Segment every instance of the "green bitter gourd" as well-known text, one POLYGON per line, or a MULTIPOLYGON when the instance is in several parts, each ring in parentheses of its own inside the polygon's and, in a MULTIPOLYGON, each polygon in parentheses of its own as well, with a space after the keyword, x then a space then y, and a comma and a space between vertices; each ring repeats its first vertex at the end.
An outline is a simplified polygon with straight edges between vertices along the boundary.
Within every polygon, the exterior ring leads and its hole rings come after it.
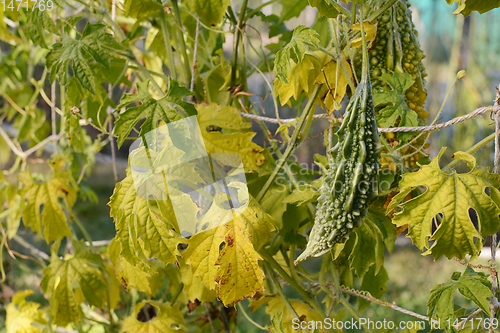
MULTIPOLYGON (((389 89, 388 85, 378 78, 383 74, 393 72, 408 73, 415 82, 405 94, 405 102, 409 108, 417 113, 420 126, 425 125, 428 114, 424 107, 428 93, 425 88, 425 78, 427 74, 422 61, 425 57, 418 40, 418 33, 412 20, 412 13, 408 0, 399 0, 378 19, 377 36, 372 48, 369 52, 370 64, 370 71, 373 91, 377 91, 389 89)), ((411 168, 415 166, 417 160, 425 155, 421 152, 413 154, 416 150, 421 150, 425 140, 425 136, 421 136, 413 145, 402 150, 402 155, 413 155, 403 160, 405 166, 411 168)), ((387 0, 372 0, 367 4, 371 14, 386 4, 387 0)), ((388 168, 395 171, 395 166, 392 159, 386 157, 381 159, 383 168, 388 168)), ((399 144, 398 137, 393 133, 385 133, 384 135, 391 145, 399 144)), ((355 58, 355 64, 359 64, 362 56, 358 53, 355 58)))
POLYGON ((339 142, 328 152, 329 164, 324 182, 320 190, 321 194, 318 200, 318 206, 314 225, 311 231, 306 249, 297 259, 296 263, 312 257, 320 256, 333 248, 337 244, 345 242, 353 228, 358 227, 366 213, 371 200, 378 192, 381 144, 376 123, 372 90, 368 68, 368 58, 366 50, 366 41, 363 37, 364 57, 362 79, 351 97, 346 110, 342 124, 336 133, 339 142))

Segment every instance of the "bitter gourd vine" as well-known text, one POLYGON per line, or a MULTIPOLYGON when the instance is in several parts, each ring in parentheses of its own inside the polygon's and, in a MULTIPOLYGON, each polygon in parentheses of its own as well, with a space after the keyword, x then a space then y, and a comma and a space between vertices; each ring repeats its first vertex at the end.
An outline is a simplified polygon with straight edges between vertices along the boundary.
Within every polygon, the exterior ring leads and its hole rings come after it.
MULTIPOLYGON (((405 102, 409 109, 417 113, 419 126, 425 125, 428 114, 424 107, 427 96, 425 85, 426 70, 422 61, 425 57, 418 40, 418 33, 412 20, 412 13, 408 0, 399 0, 384 14, 378 19, 377 36, 372 48, 369 52, 370 64, 370 72, 372 79, 372 87, 374 92, 391 89, 380 77, 384 74, 396 72, 410 74, 414 84, 406 91, 405 102)), ((402 149, 401 154, 408 157, 402 160, 406 167, 411 168, 415 166, 418 159, 424 156, 423 147, 426 136, 422 135, 412 145, 402 149)), ((385 1, 379 0, 371 0, 367 6, 373 14, 384 5, 385 1)), ((401 141, 396 133, 385 133, 385 137, 392 146, 397 146, 401 141)), ((396 171, 393 161, 388 157, 381 157, 382 167, 396 171)), ((362 56, 358 53, 355 58, 355 64, 360 64, 362 56)), ((358 65, 356 69, 362 67, 358 65)))
POLYGON ((381 144, 376 123, 366 44, 367 39, 363 38, 363 58, 362 79, 350 99, 344 115, 344 121, 336 133, 338 140, 336 145, 327 152, 329 164, 324 182, 320 190, 321 194, 318 200, 318 209, 316 213, 314 225, 309 236, 309 240, 305 250, 297 259, 296 263, 312 257, 320 256, 330 250, 337 244, 344 243, 353 229, 360 225, 362 219, 367 213, 367 209, 371 200, 378 192, 381 144))

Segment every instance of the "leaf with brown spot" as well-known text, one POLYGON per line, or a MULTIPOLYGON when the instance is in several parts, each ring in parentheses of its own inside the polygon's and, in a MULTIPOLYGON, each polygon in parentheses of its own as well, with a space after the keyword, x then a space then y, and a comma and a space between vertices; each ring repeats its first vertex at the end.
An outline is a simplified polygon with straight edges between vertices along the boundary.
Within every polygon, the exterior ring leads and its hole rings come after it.
POLYGON ((227 223, 195 235, 188 240, 188 247, 182 254, 187 264, 191 266, 194 275, 200 277, 207 287, 213 289, 217 286, 217 296, 226 306, 233 304, 245 298, 252 297, 259 291, 264 291, 264 273, 259 264, 260 257, 257 250, 266 243, 274 227, 272 218, 260 208, 256 201, 252 199, 244 212, 227 223), (221 242, 225 242, 225 247, 220 251, 221 242))

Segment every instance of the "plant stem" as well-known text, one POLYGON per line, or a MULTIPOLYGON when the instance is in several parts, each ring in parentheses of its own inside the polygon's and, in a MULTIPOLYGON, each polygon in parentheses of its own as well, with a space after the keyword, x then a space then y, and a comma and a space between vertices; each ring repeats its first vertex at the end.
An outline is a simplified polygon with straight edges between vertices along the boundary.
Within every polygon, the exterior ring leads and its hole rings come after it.
MULTIPOLYGON (((171 0, 173 7, 176 19, 180 28, 179 31, 179 36, 182 55, 184 59, 183 64, 184 65, 183 69, 185 73, 186 79, 186 86, 188 86, 191 80, 191 73, 190 69, 189 58, 187 54, 186 45, 184 38, 184 36, 182 26, 182 22, 180 12, 178 5, 177 0, 171 0)), ((195 60, 197 59, 193 58, 193 62, 197 61, 195 60)))
POLYGON ((284 280, 288 282, 304 299, 321 317, 323 319, 327 318, 326 317, 323 311, 315 299, 305 290, 291 277, 284 270, 278 262, 269 254, 265 248, 261 248, 258 252, 266 262, 270 264, 284 280))
POLYGON ((244 0, 241 8, 240 13, 239 19, 236 26, 235 25, 235 30, 234 34, 235 38, 233 49, 233 59, 231 77, 231 86, 235 86, 236 82, 236 76, 238 68, 238 52, 240 40, 242 39, 241 33, 244 25, 245 19, 245 12, 248 4, 248 0, 244 0))
MULTIPOLYGON (((169 64, 168 68, 169 68, 172 78, 177 81, 177 74, 175 66, 175 62, 172 50, 172 48, 170 36, 168 29, 165 13, 164 9, 163 8, 159 10, 161 27, 163 39, 169 64)), ((174 3, 175 0, 173 0, 174 3)))
POLYGON ((247 20, 249 19, 263 8, 276 2, 280 0, 271 0, 269 1, 264 3, 257 7, 251 11, 249 13, 246 17, 245 20, 247 20))
POLYGON ((299 318, 299 316, 295 309, 293 307, 284 293, 281 285, 278 280, 277 280, 273 270, 269 269, 270 276, 278 292, 289 311, 296 317, 294 318, 299 318))
POLYGON ((400 0, 390 0, 383 6, 378 10, 366 19, 368 20, 366 21, 372 22, 385 12, 397 2, 400 0))
MULTIPOLYGON (((351 314, 356 320, 360 321, 360 317, 356 310, 353 308, 351 304, 347 301, 342 293, 340 286, 340 284, 338 274, 336 269, 332 270, 333 283, 340 302, 351 314)), ((368 326, 364 325, 367 332, 375 333, 371 330, 370 330, 368 326)))
MULTIPOLYGON (((495 139, 496 135, 493 132, 492 134, 482 140, 467 150, 466 153, 470 154, 474 154, 477 151, 482 148, 487 144, 495 139)), ((455 159, 443 168, 441 169, 443 170, 452 168, 459 164, 463 160, 455 159)))
POLYGON ((274 181, 277 175, 297 145, 297 141, 299 137, 300 133, 305 121, 309 114, 314 112, 315 105, 315 101, 318 95, 322 85, 316 85, 316 86, 301 116, 298 121, 295 129, 287 147, 282 157, 273 171, 271 175, 267 181, 264 186, 258 194, 256 198, 257 202, 260 202, 274 181))

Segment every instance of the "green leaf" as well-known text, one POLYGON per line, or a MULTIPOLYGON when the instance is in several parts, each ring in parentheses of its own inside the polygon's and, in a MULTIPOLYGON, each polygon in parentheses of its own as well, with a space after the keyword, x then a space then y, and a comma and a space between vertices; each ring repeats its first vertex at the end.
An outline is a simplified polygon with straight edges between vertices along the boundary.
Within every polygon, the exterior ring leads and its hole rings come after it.
POLYGON ((467 267, 466 271, 461 276, 457 271, 453 274, 450 280, 433 288, 427 302, 429 319, 435 315, 441 320, 441 323, 445 323, 448 319, 453 323, 454 317, 453 295, 457 288, 462 295, 473 302, 489 315, 489 307, 488 298, 494 296, 491 292, 491 285, 485 275, 476 273, 473 269, 467 267))
MULTIPOLYGON (((136 187, 142 184, 135 183, 130 168, 128 168, 126 178, 117 184, 108 204, 110 208, 110 215, 114 218, 116 229, 116 239, 121 245, 121 253, 129 263, 140 268, 149 267, 150 263, 148 259, 155 257, 165 264, 174 263, 178 254, 179 256, 178 244, 184 241, 175 228, 177 223, 171 202, 165 197, 157 197, 152 200, 147 200, 137 194, 136 187)), ((191 200, 187 210, 191 216, 196 220, 197 207, 191 200)), ((166 176, 171 173, 165 172, 166 176)), ((157 176, 162 177, 161 173, 157 176)), ((160 184, 163 184, 163 179, 160 184)), ((148 198, 150 193, 147 193, 148 198)))
POLYGON ((191 92, 186 87, 180 87, 177 81, 169 77, 169 87, 165 97, 157 100, 149 94, 149 81, 137 82, 137 94, 126 94, 122 99, 116 109, 119 110, 132 103, 142 103, 138 106, 135 106, 127 109, 121 114, 115 124, 115 132, 119 137, 117 141, 119 148, 133 128, 142 118, 147 118, 141 126, 140 135, 143 135, 158 127, 158 121, 162 120, 167 123, 181 119, 185 116, 192 116, 197 114, 195 107, 191 104, 183 101, 183 97, 191 95, 191 92))
MULTIPOLYGON (((418 117, 417 113, 409 108, 405 101, 405 92, 412 86, 414 82, 409 74, 404 73, 394 72, 393 75, 385 73, 379 78, 385 82, 393 89, 389 91, 374 91, 373 96, 374 102, 376 106, 390 104, 380 110, 376 116, 377 124, 381 127, 392 127, 396 125, 402 127, 413 127, 418 126, 418 117)), ((398 136, 402 142, 407 142, 413 135, 412 131, 408 133, 398 133, 398 136)))
POLYGON ((339 13, 336 9, 330 2, 330 0, 309 0, 309 5, 317 8, 320 15, 325 16, 329 18, 336 18, 339 14, 339 13))
POLYGON ((183 331, 183 333, 187 329, 183 314, 178 305, 171 305, 155 301, 148 301, 144 300, 137 304, 134 308, 133 314, 125 319, 120 333, 173 333, 183 331), (144 315, 142 310, 148 305, 154 307, 157 312, 156 316, 144 315))
POLYGON ((282 82, 289 83, 288 79, 291 68, 290 60, 298 64, 303 61, 306 50, 306 46, 305 41, 311 43, 316 47, 319 43, 318 33, 312 29, 299 24, 294 30, 291 41, 282 49, 277 52, 274 63, 274 71, 275 77, 282 81, 282 82))
POLYGON ((51 178, 42 182, 36 182, 28 171, 19 174, 19 181, 23 184, 23 188, 20 193, 22 197, 26 202, 23 214, 23 222, 26 226, 30 226, 34 231, 42 235, 42 227, 45 240, 49 243, 64 236, 71 237, 71 234, 63 207, 71 210, 76 200, 77 185, 71 174, 71 170, 63 170, 64 162, 61 157, 49 162, 53 172, 51 178), (62 207, 58 200, 60 197, 64 203, 62 207))
POLYGON ((464 17, 470 15, 472 11, 477 11, 481 14, 485 13, 493 9, 500 7, 500 0, 447 0, 447 3, 450 5, 456 2, 459 7, 452 13, 456 15, 462 14, 464 17))
POLYGON ((372 265, 376 265, 375 274, 377 274, 383 263, 384 253, 384 242, 383 235, 377 225, 370 221, 370 217, 368 216, 362 220, 361 226, 354 230, 356 237, 356 241, 352 250, 349 256, 350 266, 358 277, 362 278, 372 265))
POLYGON ((28 35, 34 43, 39 43, 43 48, 48 48, 44 34, 44 31, 59 35, 53 20, 49 16, 47 11, 42 11, 35 5, 29 12, 28 16, 28 20, 26 26, 28 35))
POLYGON ((32 325, 32 323, 36 323, 40 325, 47 325, 46 314, 40 309, 40 304, 35 302, 26 301, 25 298, 33 294, 32 290, 18 291, 12 298, 12 301, 6 307, 6 313, 7 315, 5 325, 8 333, 42 333, 42 330, 32 325))
POLYGON ((309 1, 305 0, 279 0, 280 4, 282 5, 282 8, 278 24, 289 20, 294 17, 298 17, 307 6, 309 1))
MULTIPOLYGON (((378 273, 375 273, 376 269, 375 265, 370 267, 370 268, 363 278, 361 286, 361 290, 369 292, 374 298, 380 299, 384 295, 387 288, 387 282, 389 281, 389 277, 384 267, 382 267, 378 273)), ((358 311, 362 311, 362 310, 367 307, 372 303, 369 301, 358 297, 359 302, 358 311)))
POLYGON ((456 256, 461 259, 467 254, 474 256, 479 253, 484 238, 497 232, 500 226, 500 208, 491 198, 500 195, 498 189, 500 185, 499 176, 489 172, 487 168, 479 168, 473 156, 462 152, 457 152, 453 157, 467 162, 471 170, 464 174, 459 174, 454 170, 441 170, 438 163, 446 148, 442 148, 438 155, 429 165, 425 165, 417 172, 404 174, 399 184, 400 192, 392 200, 388 207, 388 212, 398 207, 394 214, 393 223, 399 226, 408 224, 408 235, 419 249, 428 248, 427 254, 432 254, 436 259, 443 255, 450 259, 456 256), (403 203, 401 203, 416 187, 425 187, 425 192, 403 203), (470 208, 478 215, 478 232, 474 226, 469 214, 470 208), (436 231, 432 233, 433 222, 440 216, 436 231), (486 193, 486 187, 493 193, 490 198, 486 193), (430 248, 427 240, 436 240, 430 248), (474 237, 478 238, 476 243, 474 237))
POLYGON ((95 24, 87 23, 80 40, 75 40, 68 35, 64 35, 61 42, 54 44, 51 50, 46 57, 47 67, 51 72, 50 77, 52 83, 57 75, 62 84, 67 84, 67 68, 70 64, 76 78, 83 88, 94 94, 96 87, 95 72, 91 69, 93 61, 109 69, 111 61, 113 57, 111 54, 114 50, 119 50, 122 48, 111 34, 104 32, 105 26, 100 24, 95 24))
POLYGON ((152 0, 143 0, 139 1, 131 0, 125 0, 124 5, 125 14, 134 18, 142 18, 149 15, 152 12, 157 12, 164 9, 160 2, 152 0))
POLYGON ((203 0, 184 0, 190 12, 195 12, 206 25, 214 26, 221 22, 226 11, 228 6, 231 4, 230 0, 209 0, 211 1, 203 0))
POLYGON ((284 198, 283 202, 286 203, 297 204, 295 205, 300 206, 307 203, 316 202, 320 194, 318 189, 309 184, 304 184, 299 186, 299 188, 294 189, 292 193, 284 198))
POLYGON ((76 294, 82 294, 91 306, 102 307, 107 297, 106 287, 101 269, 103 269, 103 262, 100 255, 90 253, 84 245, 79 243, 73 242, 76 252, 74 256, 61 259, 57 257, 53 258, 51 264, 44 269, 41 285, 44 292, 50 296, 49 300, 54 318, 54 324, 64 326, 70 323, 77 323, 82 317, 79 306, 82 300, 76 294))

